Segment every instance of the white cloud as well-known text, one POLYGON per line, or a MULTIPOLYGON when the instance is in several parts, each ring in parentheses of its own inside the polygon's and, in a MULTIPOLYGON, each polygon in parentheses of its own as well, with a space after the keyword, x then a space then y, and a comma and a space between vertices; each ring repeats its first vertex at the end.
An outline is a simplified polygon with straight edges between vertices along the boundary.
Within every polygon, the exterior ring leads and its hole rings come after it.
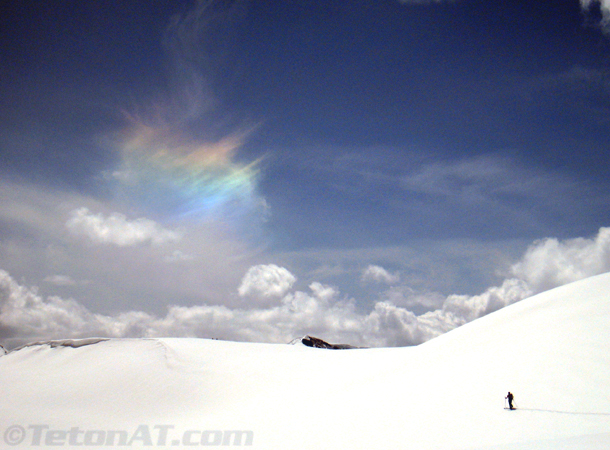
POLYGON ((282 297, 292 286, 297 279, 286 269, 273 264, 267 265, 257 265, 250 268, 243 278, 238 290, 239 295, 243 297, 247 296, 266 299, 273 297, 282 297))
POLYGON ((557 186, 567 185, 570 189, 574 184, 551 173, 539 173, 525 167, 520 167, 510 158, 494 155, 485 155, 477 157, 445 162, 439 162, 423 165, 402 178, 401 183, 405 189, 422 194, 439 197, 444 197, 470 204, 479 204, 483 202, 492 202, 495 196, 512 196, 518 198, 545 199, 551 193, 557 193, 557 186))
POLYGON ((169 230, 164 228, 154 221, 144 218, 140 218, 130 221, 124 215, 115 212, 106 217, 102 213, 96 214, 90 212, 88 208, 84 207, 72 211, 71 216, 66 225, 73 233, 85 235, 93 241, 102 244, 113 244, 119 246, 132 246, 147 242, 158 244, 180 240, 181 236, 178 232, 169 230))
POLYGON ((590 239, 579 238, 561 241, 551 237, 534 243, 527 251, 523 258, 512 267, 512 273, 519 278, 527 282, 536 293, 591 276, 610 271, 610 228, 601 228, 596 236, 590 239))
POLYGON ((318 282, 314 282, 309 285, 309 287, 317 298, 326 303, 330 302, 338 296, 339 292, 334 288, 330 286, 323 285, 323 284, 318 282))
POLYGON ((74 281, 71 277, 64 275, 53 275, 45 277, 43 281, 47 282, 47 283, 59 286, 73 286, 77 284, 75 280, 74 281))
POLYGON ((419 292, 408 286, 391 286, 389 289, 381 294, 383 301, 389 302, 395 305, 411 308, 416 307, 422 307, 426 309, 436 309, 442 306, 446 298, 439 293, 433 292, 419 292))
MULTIPOLYGON (((155 239, 181 237, 178 241, 167 241, 162 245, 154 245, 151 233, 149 240, 136 245, 96 244, 85 233, 75 240, 75 231, 65 226, 72 214, 85 205, 91 214, 101 212, 101 218, 107 220, 112 211, 126 211, 130 207, 120 202, 101 201, 89 196, 22 183, 18 184, 0 179, 0 267, 29 285, 38 285, 45 296, 58 292, 48 276, 59 275, 69 277, 77 283, 69 287, 71 294, 86 306, 95 310, 120 311, 143 308, 156 314, 164 314, 169 299, 178 299, 189 306, 203 302, 233 306, 244 303, 236 294, 236 289, 247 269, 260 261, 261 249, 233 230, 227 230, 226 224, 212 219, 204 222, 185 220, 163 233, 160 224, 151 228, 160 232, 155 239)), ((83 233, 84 224, 78 224, 79 233, 83 233)), ((124 220, 128 223, 137 221, 124 220)))
POLYGON ((602 28, 606 33, 610 33, 610 0, 580 0, 581 7, 586 11, 590 11, 596 4, 599 8, 602 16, 600 24, 602 28))
POLYGON ((165 257, 165 261, 169 263, 174 263, 186 261, 190 261, 195 259, 194 256, 185 253, 179 250, 176 250, 169 255, 165 257))
POLYGON ((333 342, 340 342, 363 346, 393 346, 418 344, 543 290, 610 270, 610 228, 602 228, 595 238, 565 240, 547 239, 533 244, 513 269, 513 276, 477 295, 449 295, 442 302, 436 297, 437 309, 419 315, 388 299, 376 302, 368 312, 357 308, 355 300, 342 295, 336 288, 317 282, 310 283, 308 292, 290 290, 296 279, 287 269, 271 264, 250 267, 242 281, 239 294, 275 298, 278 302, 249 309, 233 308, 222 305, 170 306, 162 318, 140 311, 130 311, 110 316, 93 313, 75 300, 56 297, 43 298, 35 289, 19 285, 7 272, 0 270, 0 338, 10 347, 34 340, 99 336, 118 337, 153 337, 158 336, 211 337, 232 340, 285 343, 303 334, 311 334, 333 342))
POLYGON ((515 159, 495 154, 414 165, 410 172, 400 178, 400 184, 409 194, 410 202, 403 205, 414 217, 418 217, 423 222, 429 222, 432 228, 443 222, 451 222, 455 228, 476 226, 497 230, 530 232, 548 228, 548 223, 542 215, 552 212, 570 221, 579 213, 591 214, 591 202, 601 203, 602 197, 591 193, 588 185, 557 171, 543 170, 526 165, 515 159))
POLYGON ((3 338, 16 339, 18 343, 23 342, 18 339, 23 338, 29 340, 46 339, 59 336, 72 337, 103 335, 109 334, 104 324, 104 317, 90 312, 83 306, 74 300, 65 300, 58 297, 50 297, 45 300, 38 294, 36 289, 31 289, 21 286, 6 272, 0 270, 0 332, 3 338))
POLYGON ((397 283, 400 279, 399 275, 390 273, 382 267, 377 265, 370 265, 363 271, 361 279, 364 282, 370 282, 385 283, 390 284, 397 283))
MULTIPOLYGON (((440 312, 442 315, 454 317, 458 322, 466 323, 495 311, 532 295, 533 293, 525 281, 514 278, 504 280, 501 286, 491 287, 481 294, 472 296, 462 295, 451 295, 447 297, 440 312)), ((431 313, 426 313, 432 315, 439 315, 438 310, 431 313)))
MULTIPOLYGON (((370 313, 356 311, 354 299, 341 298, 335 289, 318 283, 310 284, 311 293, 297 291, 284 296, 279 305, 247 310, 205 305, 188 307, 170 306, 165 317, 161 318, 139 311, 132 311, 112 316, 95 314, 75 301, 52 297, 45 299, 33 289, 20 286, 5 271, 0 271, 0 337, 11 347, 35 340, 99 336, 110 337, 150 337, 159 336, 212 337, 235 340, 284 343, 304 334, 313 334, 335 342, 344 342, 365 346, 390 346, 415 344, 427 340, 466 322, 467 319, 456 305, 463 303, 462 307, 470 314, 469 303, 455 297, 451 303, 453 310, 441 310, 418 316, 404 308, 385 302, 377 302, 370 313)), ((492 297, 483 295, 473 303, 479 304, 492 297)))

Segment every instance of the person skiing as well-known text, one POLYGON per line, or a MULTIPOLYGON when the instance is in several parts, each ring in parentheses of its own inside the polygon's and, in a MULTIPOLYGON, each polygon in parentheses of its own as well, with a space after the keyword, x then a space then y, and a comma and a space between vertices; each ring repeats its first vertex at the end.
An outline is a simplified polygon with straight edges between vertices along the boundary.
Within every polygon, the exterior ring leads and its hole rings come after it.
POLYGON ((513 403, 512 403, 514 398, 513 394, 509 391, 506 397, 504 398, 508 399, 509 408, 510 410, 514 410, 513 403))

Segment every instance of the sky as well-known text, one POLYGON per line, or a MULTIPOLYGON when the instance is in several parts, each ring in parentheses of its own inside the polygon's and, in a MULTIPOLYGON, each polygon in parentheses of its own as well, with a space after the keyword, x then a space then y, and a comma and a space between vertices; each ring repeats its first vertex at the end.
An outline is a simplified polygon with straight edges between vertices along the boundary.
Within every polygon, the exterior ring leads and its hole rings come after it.
POLYGON ((304 334, 354 345, 389 346, 417 344, 534 293, 610 270, 610 181, 606 174, 610 158, 610 8, 609 0, 497 1, 488 0, 204 1, 135 0, 131 2, 7 1, 0 5, 0 337, 7 347, 38 339, 93 336, 184 336, 281 343, 304 334))

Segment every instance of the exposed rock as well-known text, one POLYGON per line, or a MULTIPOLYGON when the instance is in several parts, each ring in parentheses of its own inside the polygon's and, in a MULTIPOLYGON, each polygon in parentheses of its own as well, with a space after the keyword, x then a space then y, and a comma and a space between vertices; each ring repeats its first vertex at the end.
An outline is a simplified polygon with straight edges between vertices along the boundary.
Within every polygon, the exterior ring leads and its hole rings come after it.
POLYGON ((347 344, 332 344, 325 341, 319 338, 314 337, 307 335, 289 342, 294 345, 300 343, 309 347, 329 349, 354 349, 359 347, 352 346, 347 344))
POLYGON ((51 348, 64 347, 78 348, 83 346, 96 344, 100 342, 109 340, 109 338, 88 338, 84 339, 72 339, 56 340, 42 341, 30 343, 17 348, 15 351, 31 346, 46 345, 50 346, 51 348))

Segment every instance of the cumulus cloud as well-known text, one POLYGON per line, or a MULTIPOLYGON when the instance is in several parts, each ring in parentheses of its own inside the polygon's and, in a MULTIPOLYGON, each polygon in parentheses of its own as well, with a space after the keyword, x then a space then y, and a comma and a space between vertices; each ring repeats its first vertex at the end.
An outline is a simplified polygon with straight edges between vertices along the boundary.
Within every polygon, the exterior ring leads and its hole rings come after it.
POLYGON ((29 340, 34 340, 59 336, 74 337, 109 334, 104 325, 104 317, 90 312, 83 306, 74 300, 65 300, 58 297, 51 297, 44 299, 38 294, 36 289, 29 288, 19 285, 6 271, 0 271, 0 333, 5 340, 23 337, 29 340))
POLYGON ((8 273, 0 270, 0 337, 10 348, 35 340, 99 336, 106 337, 152 337, 167 336, 190 337, 212 337, 231 340, 285 343, 303 334, 313 334, 335 342, 345 342, 362 346, 397 346, 418 344, 458 326, 486 311, 490 311, 501 303, 496 291, 472 298, 453 297, 442 309, 418 316, 405 308, 386 302, 377 302, 370 312, 358 312, 353 299, 342 297, 336 289, 316 282, 309 286, 310 292, 297 291, 287 293, 277 305, 246 310, 217 305, 185 306, 170 306, 165 317, 160 318, 140 311, 132 311, 112 316, 95 314, 74 300, 65 300, 58 297, 43 298, 36 290, 19 285, 8 273))
MULTIPOLYGON (((0 269, 6 270, 19 280, 27 280, 27 285, 38 285, 46 295, 68 292, 89 308, 94 304, 105 310, 122 310, 139 309, 146 305, 147 311, 159 314, 164 312, 169 299, 178 298, 190 306, 199 302, 233 305, 244 303, 235 293, 246 270, 260 261, 260 250, 240 233, 227 229, 226 222, 210 220, 203 223, 187 220, 173 222, 180 225, 162 227, 160 222, 154 230, 169 229, 165 236, 180 239, 155 245, 151 239, 129 246, 119 246, 108 237, 105 244, 84 234, 84 222, 73 230, 65 225, 75 211, 86 205, 90 215, 107 219, 112 211, 128 211, 130 207, 120 202, 100 201, 90 196, 46 188, 28 184, 18 184, 0 180, 0 269), (76 284, 58 289, 57 283, 65 283, 72 279, 76 284), (51 278, 56 275, 70 278, 51 278)), ((125 222, 130 223, 142 215, 128 216, 125 222)))
POLYGON ((435 292, 419 292, 409 286, 400 285, 398 286, 392 286, 386 291, 382 293, 381 298, 386 301, 396 305, 411 308, 417 307, 432 310, 441 307, 446 298, 439 293, 435 292))
POLYGON ((549 238, 535 242, 527 251, 523 258, 512 267, 512 273, 517 277, 527 282, 534 292, 540 292, 594 275, 610 271, 610 228, 605 227, 600 229, 597 235, 591 239, 579 238, 562 241, 554 238, 549 238))
POLYGON ((271 264, 250 267, 242 281, 240 295, 268 296, 278 301, 270 305, 258 305, 250 309, 234 308, 218 305, 170 306, 163 318, 140 311, 131 311, 110 316, 93 313, 75 300, 56 297, 43 298, 35 289, 20 285, 7 272, 0 270, 0 337, 7 346, 12 347, 34 340, 99 336, 116 337, 150 337, 167 336, 190 337, 212 337, 231 340, 284 343, 304 334, 312 334, 334 342, 342 342, 363 346, 400 346, 418 344, 471 321, 544 290, 610 270, 610 228, 602 228, 594 238, 565 240, 547 239, 533 243, 522 259, 511 268, 513 276, 477 295, 451 295, 441 300, 435 297, 436 309, 418 315, 403 305, 397 305, 390 297, 375 303, 368 312, 357 308, 355 300, 340 293, 336 288, 317 282, 310 283, 308 291, 290 291, 296 279, 287 269, 271 264))
POLYGON ((392 284, 397 282, 401 279, 398 274, 392 274, 382 267, 377 265, 370 265, 363 271, 361 279, 364 282, 372 282, 392 284))
POLYGON ((327 303, 331 301, 339 295, 339 292, 333 287, 324 285, 318 282, 314 282, 309 285, 309 287, 317 298, 327 303))
POLYGON ((610 0, 580 0, 581 7, 588 12, 595 8, 599 8, 599 11, 601 15, 601 20, 600 25, 605 33, 610 33, 610 0))
POLYGON ((273 264, 267 265, 259 265, 251 267, 244 276, 238 289, 239 295, 243 297, 249 296, 257 298, 261 298, 282 297, 292 286, 296 280, 295 276, 286 269, 273 264))
POLYGON ((115 212, 106 217, 102 213, 94 214, 88 208, 83 207, 72 211, 71 217, 66 223, 66 227, 74 233, 84 235, 96 243, 103 244, 112 244, 123 247, 150 242, 154 244, 160 244, 180 240, 181 236, 178 232, 166 229, 150 219, 140 218, 130 221, 124 215, 115 212))
POLYGON ((352 301, 336 298, 337 293, 334 289, 319 283, 312 283, 309 293, 299 291, 286 294, 277 305, 267 308, 257 308, 249 310, 235 309, 217 305, 205 305, 188 307, 170 306, 165 317, 160 318, 140 311, 132 311, 111 316, 95 314, 74 300, 65 300, 58 297, 43 298, 36 289, 19 285, 6 271, 0 270, 0 338, 10 347, 37 340, 67 338, 80 338, 93 336, 112 337, 153 337, 157 336, 214 337, 234 340, 268 342, 287 342, 294 337, 310 332, 323 333, 339 338, 341 334, 334 331, 355 332, 361 331, 356 322, 361 321, 356 313, 352 301))

